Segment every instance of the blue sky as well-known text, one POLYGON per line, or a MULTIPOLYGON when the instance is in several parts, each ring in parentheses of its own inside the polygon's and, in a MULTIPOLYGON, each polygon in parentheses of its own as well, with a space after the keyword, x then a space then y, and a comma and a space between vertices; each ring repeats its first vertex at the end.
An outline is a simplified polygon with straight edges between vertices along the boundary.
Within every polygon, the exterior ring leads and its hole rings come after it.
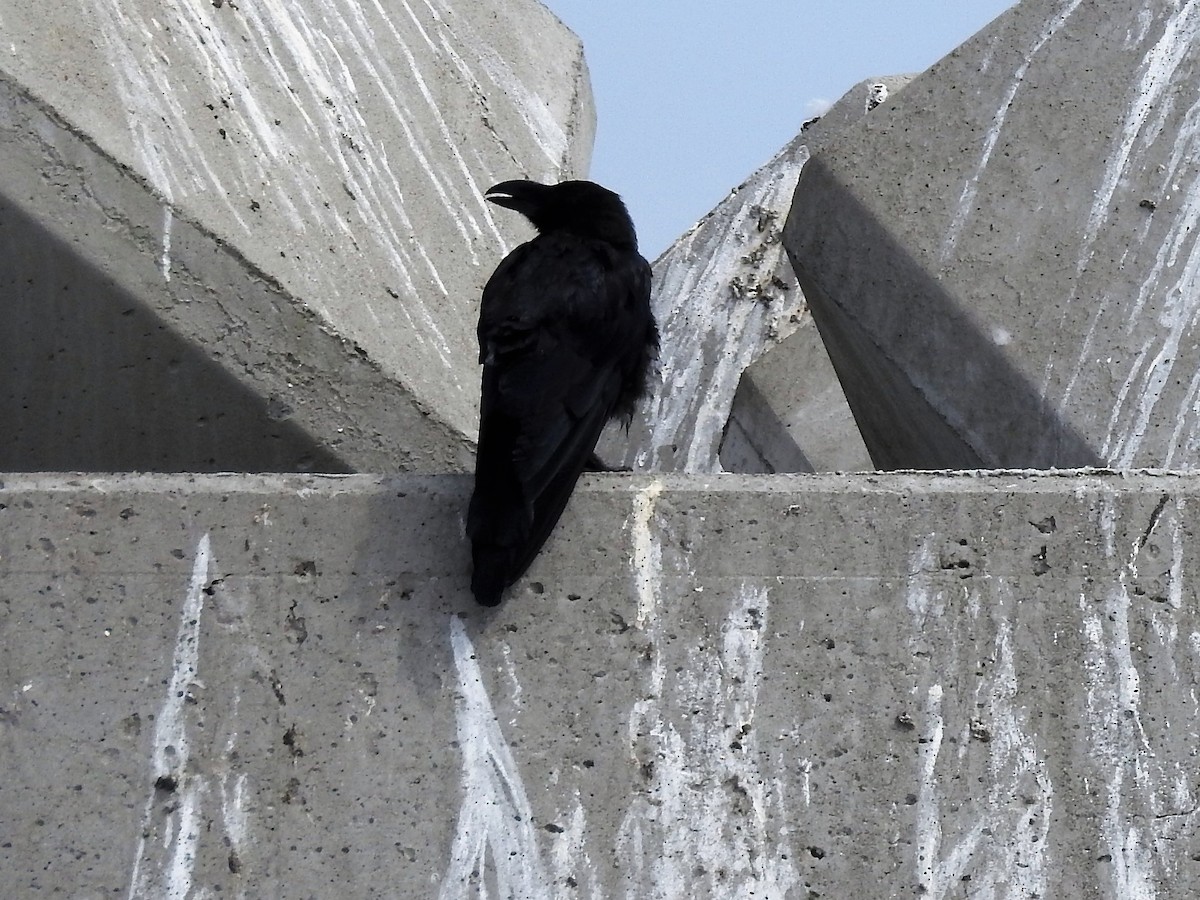
POLYGON ((590 177, 623 194, 637 225, 644 255, 652 259, 797 133, 802 123, 864 78, 924 70, 1012 5, 1011 0, 924 0, 833 3, 810 0, 752 0, 713 3, 708 0, 544 0, 547 6, 583 40, 597 105, 597 136, 590 177))

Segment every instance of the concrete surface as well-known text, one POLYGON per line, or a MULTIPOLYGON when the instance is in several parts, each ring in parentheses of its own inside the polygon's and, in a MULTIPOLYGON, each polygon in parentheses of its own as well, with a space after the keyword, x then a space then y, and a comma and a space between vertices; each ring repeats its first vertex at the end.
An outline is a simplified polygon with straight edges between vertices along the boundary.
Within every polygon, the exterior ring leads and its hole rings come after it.
POLYGON ((719 472, 718 448, 740 374, 773 341, 793 332, 805 307, 781 244, 781 227, 808 149, 796 138, 653 262, 652 301, 661 336, 658 377, 647 400, 637 409, 628 432, 612 425, 602 436, 597 452, 609 464, 659 472, 719 472))
MULTIPOLYGON (((821 338, 806 310, 795 333, 768 349, 743 372, 737 386, 719 451, 722 470, 731 472, 756 473, 863 471, 875 469, 821 338)), ((811 153, 836 140, 842 131, 882 105, 916 77, 908 74, 868 79, 860 83, 818 119, 807 121, 802 129, 802 138, 811 153)))
POLYGON ((578 40, 535 0, 477 3, 314 0, 288 4, 74 0, 50 4, 11 0, 0 11, 0 232, 4 253, 22 267, 3 276, 0 469, 210 469, 456 470, 469 466, 476 423, 479 379, 473 330, 481 285, 504 253, 530 233, 515 216, 493 217, 480 192, 495 181, 522 175, 552 181, 586 172, 594 126, 589 81, 578 40))
POLYGON ((0 502, 0 896, 155 897, 814 897, 1002 897, 1193 898, 1200 880, 1198 529, 1200 487, 1194 478, 1160 474, 982 472, 943 475, 586 477, 546 551, 498 611, 479 611, 469 599, 462 521, 468 477, 157 476, 5 476, 0 502))
MULTIPOLYGON (((781 226, 810 146, 865 115, 868 97, 878 82, 898 90, 911 76, 867 80, 848 92, 823 117, 811 124, 654 262, 654 305, 661 332, 660 377, 649 400, 639 409, 628 432, 612 426, 601 439, 600 454, 608 462, 638 470, 699 473, 722 471, 720 448, 744 369, 793 333, 814 327, 781 242, 781 226)), ((827 363, 806 374, 800 390, 820 395, 829 408, 826 418, 830 443, 862 443, 832 370, 827 363)), ((808 340, 813 356, 825 356, 814 336, 808 340)), ((732 464, 740 465, 744 455, 729 453, 732 464)), ((747 416, 737 428, 755 428, 747 416)))
POLYGON ((879 467, 1064 466, 1098 463, 1193 470, 1200 466, 1200 347, 1197 326, 1200 217, 1200 6, 1193 2, 1085 3, 1078 0, 1025 0, 930 69, 805 164, 784 239, 872 456, 879 467))
POLYGON ((875 469, 855 423, 839 381, 811 318, 806 315, 801 328, 746 369, 739 382, 720 447, 721 467, 727 472, 768 474, 798 472, 869 471, 875 469))

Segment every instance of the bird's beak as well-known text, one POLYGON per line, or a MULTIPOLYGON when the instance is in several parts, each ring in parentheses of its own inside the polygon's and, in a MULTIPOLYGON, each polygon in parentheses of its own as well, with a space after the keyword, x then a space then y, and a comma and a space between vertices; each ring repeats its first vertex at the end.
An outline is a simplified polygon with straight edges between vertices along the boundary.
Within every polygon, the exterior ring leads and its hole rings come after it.
POLYGON ((548 188, 537 183, 524 180, 512 180, 499 183, 489 188, 484 195, 486 200, 502 207, 522 212, 536 204, 548 188))
POLYGON ((507 208, 512 208, 516 200, 515 196, 509 191, 496 188, 492 188, 484 195, 484 199, 499 206, 507 208))
POLYGON ((514 196, 512 192, 499 186, 488 189, 484 196, 485 200, 502 205, 507 201, 513 200, 514 196))
POLYGON ((493 203, 506 209, 516 209, 517 204, 521 202, 520 197, 527 193, 524 189, 526 182, 520 181, 503 181, 498 184, 487 188, 484 198, 489 203, 493 203))

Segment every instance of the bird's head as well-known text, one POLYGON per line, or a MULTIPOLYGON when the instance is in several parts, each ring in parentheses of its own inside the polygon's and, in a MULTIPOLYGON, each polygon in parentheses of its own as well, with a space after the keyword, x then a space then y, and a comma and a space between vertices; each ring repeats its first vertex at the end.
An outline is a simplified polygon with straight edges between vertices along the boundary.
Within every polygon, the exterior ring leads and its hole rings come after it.
POLYGON ((562 230, 600 239, 619 247, 637 250, 636 235, 632 221, 619 195, 591 181, 566 181, 551 186, 527 180, 512 180, 493 185, 485 194, 485 200, 520 213, 541 233, 562 230))

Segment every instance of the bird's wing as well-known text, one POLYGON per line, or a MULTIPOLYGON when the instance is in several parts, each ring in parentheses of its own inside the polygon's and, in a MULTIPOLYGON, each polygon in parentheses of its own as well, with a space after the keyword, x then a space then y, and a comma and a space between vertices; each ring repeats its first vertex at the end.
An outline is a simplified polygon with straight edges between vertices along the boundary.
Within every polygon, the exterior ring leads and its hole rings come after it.
POLYGON ((645 326, 626 315, 630 293, 649 288, 641 283, 641 269, 591 242, 549 234, 520 247, 503 262, 485 288, 479 330, 481 356, 484 366, 476 488, 468 518, 468 529, 474 541, 503 549, 505 582, 515 581, 533 559, 556 523, 620 395, 626 377, 623 348, 641 342, 645 326))

